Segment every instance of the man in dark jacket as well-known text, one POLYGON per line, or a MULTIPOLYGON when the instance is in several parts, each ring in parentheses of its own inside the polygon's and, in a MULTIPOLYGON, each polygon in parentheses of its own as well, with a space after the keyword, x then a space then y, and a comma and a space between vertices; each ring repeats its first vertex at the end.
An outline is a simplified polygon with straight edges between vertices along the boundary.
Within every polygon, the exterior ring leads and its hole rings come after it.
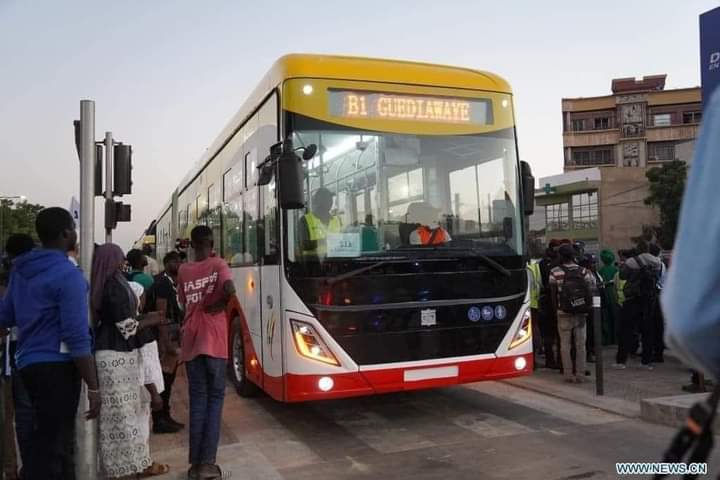
POLYGON ((43 247, 22 255, 15 262, 6 294, 0 303, 0 328, 18 327, 16 363, 34 408, 35 427, 32 433, 30 459, 24 470, 24 478, 28 480, 62 480, 74 478, 72 457, 75 417, 79 402, 80 378, 88 384, 89 418, 96 418, 100 408, 97 376, 91 349, 91 339, 88 321, 87 283, 81 272, 68 261, 67 252, 75 246, 77 237, 72 216, 64 209, 53 207, 41 211, 36 218, 36 229, 43 247))
POLYGON ((539 266, 541 279, 541 288, 539 296, 539 326, 544 347, 546 368, 556 369, 560 368, 560 350, 557 326, 557 317, 551 300, 549 283, 550 271, 559 264, 557 253, 557 249, 560 244, 557 240, 551 240, 544 258, 539 262, 539 266))
MULTIPOLYGON (((654 339, 655 332, 652 316, 652 307, 655 301, 657 293, 657 281, 661 268, 661 263, 658 258, 648 253, 648 244, 641 240, 636 247, 637 255, 630 258, 620 267, 620 279, 627 281, 624 289, 625 299, 623 310, 623 322, 630 324, 636 321, 640 329, 642 348, 641 362, 648 370, 652 370, 654 339)), ((624 365, 627 360, 627 355, 629 348, 619 349, 617 361, 618 365, 624 365)), ((620 339, 626 347, 633 341, 629 338, 620 339)))
POLYGON ((153 412, 153 432, 157 434, 174 433, 184 428, 184 424, 178 422, 171 417, 170 412, 171 407, 170 403, 173 385, 175 380, 178 366, 179 331, 183 318, 183 313, 178 304, 177 295, 177 274, 181 263, 180 256, 176 251, 171 251, 163 258, 164 271, 154 277, 153 283, 146 296, 145 312, 158 311, 163 312, 165 320, 158 329, 160 357, 163 372, 164 390, 160 395, 164 401, 162 410, 153 412))

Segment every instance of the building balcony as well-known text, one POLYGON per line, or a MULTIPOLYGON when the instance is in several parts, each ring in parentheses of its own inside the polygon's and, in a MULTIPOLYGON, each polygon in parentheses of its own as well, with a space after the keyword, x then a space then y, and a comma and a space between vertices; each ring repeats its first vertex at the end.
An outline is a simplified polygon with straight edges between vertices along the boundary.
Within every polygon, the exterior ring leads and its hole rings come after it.
POLYGON ((646 130, 646 137, 648 142, 669 141, 694 139, 699 135, 700 124, 672 124, 674 125, 662 126, 649 126, 646 130))
POLYGON ((563 132, 563 143, 565 148, 570 147, 579 147, 617 144, 621 137, 619 129, 611 129, 607 130, 590 130, 575 132, 563 132))

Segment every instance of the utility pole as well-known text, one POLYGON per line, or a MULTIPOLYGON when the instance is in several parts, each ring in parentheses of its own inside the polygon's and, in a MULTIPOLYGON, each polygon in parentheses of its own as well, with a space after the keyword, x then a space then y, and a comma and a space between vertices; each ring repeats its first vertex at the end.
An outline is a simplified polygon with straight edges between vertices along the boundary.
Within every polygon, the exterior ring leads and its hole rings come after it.
MULTIPOLYGON (((132 147, 113 140, 112 132, 106 132, 104 141, 95 142, 95 105, 93 100, 81 100, 81 111, 80 120, 74 121, 76 147, 78 152, 80 163, 80 266, 87 281, 91 279, 93 257, 95 242, 95 196, 104 196, 105 216, 105 239, 108 244, 112 241, 112 231, 117 225, 117 221, 128 222, 131 218, 131 206, 115 201, 113 197, 131 194, 132 147), (102 150, 105 146, 105 188, 103 194, 102 183, 102 150)), ((87 421, 84 414, 89 408, 87 397, 87 385, 83 384, 80 402, 76 422, 75 471, 77 480, 98 480, 98 433, 96 420, 87 421)), ((90 329, 94 328, 91 311, 88 317, 90 329)))
MULTIPOLYGON (((95 194, 95 159, 96 155, 95 140, 95 105, 93 100, 81 100, 80 127, 78 147, 80 160, 80 265, 87 282, 91 279, 92 261, 94 248, 95 194)), ((83 382, 82 390, 76 423, 76 437, 75 460, 76 475, 78 480, 97 480, 97 420, 85 420, 84 412, 89 409, 87 398, 87 385, 83 382)), ((89 328, 93 327, 91 314, 88 314, 89 328)))
MULTIPOLYGON (((113 160, 114 146, 112 132, 106 132, 105 137, 105 195, 104 193, 106 203, 113 202, 113 160)), ((106 226, 105 231, 105 243, 112 243, 112 229, 106 226)))

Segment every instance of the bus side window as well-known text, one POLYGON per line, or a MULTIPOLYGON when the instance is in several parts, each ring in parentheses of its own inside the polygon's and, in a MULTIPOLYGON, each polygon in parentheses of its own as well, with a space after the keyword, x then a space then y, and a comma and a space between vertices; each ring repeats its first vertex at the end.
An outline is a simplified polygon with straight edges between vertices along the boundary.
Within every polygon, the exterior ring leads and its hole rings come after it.
POLYGON ((214 184, 208 187, 208 200, 207 219, 206 224, 212 229, 215 252, 222 252, 222 210, 221 189, 214 184))
POLYGON ((249 264, 258 264, 258 223, 256 217, 258 210, 258 188, 254 187, 246 191, 243 195, 243 203, 244 245, 244 263, 249 264))
POLYGON ((228 263, 232 266, 237 266, 245 263, 244 256, 244 222, 242 189, 238 188, 241 182, 240 174, 242 170, 234 168, 225 173, 223 177, 224 193, 223 191, 224 203, 224 212, 222 229, 223 231, 223 256, 228 263))
POLYGON ((279 239, 277 203, 275 183, 274 179, 271 183, 261 188, 263 193, 263 218, 261 223, 262 229, 258 234, 259 239, 261 239, 262 245, 261 253, 264 265, 275 265, 279 263, 279 252, 278 243, 279 239))

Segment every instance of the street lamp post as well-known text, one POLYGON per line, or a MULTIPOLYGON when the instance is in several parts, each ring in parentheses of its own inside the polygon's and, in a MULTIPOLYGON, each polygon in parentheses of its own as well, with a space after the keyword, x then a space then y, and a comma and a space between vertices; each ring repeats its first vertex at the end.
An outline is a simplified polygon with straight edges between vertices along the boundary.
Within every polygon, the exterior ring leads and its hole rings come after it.
POLYGON ((4 214, 5 206, 3 202, 6 200, 18 200, 23 201, 27 198, 22 195, 18 196, 0 196, 0 252, 4 254, 5 250, 4 229, 4 214))

